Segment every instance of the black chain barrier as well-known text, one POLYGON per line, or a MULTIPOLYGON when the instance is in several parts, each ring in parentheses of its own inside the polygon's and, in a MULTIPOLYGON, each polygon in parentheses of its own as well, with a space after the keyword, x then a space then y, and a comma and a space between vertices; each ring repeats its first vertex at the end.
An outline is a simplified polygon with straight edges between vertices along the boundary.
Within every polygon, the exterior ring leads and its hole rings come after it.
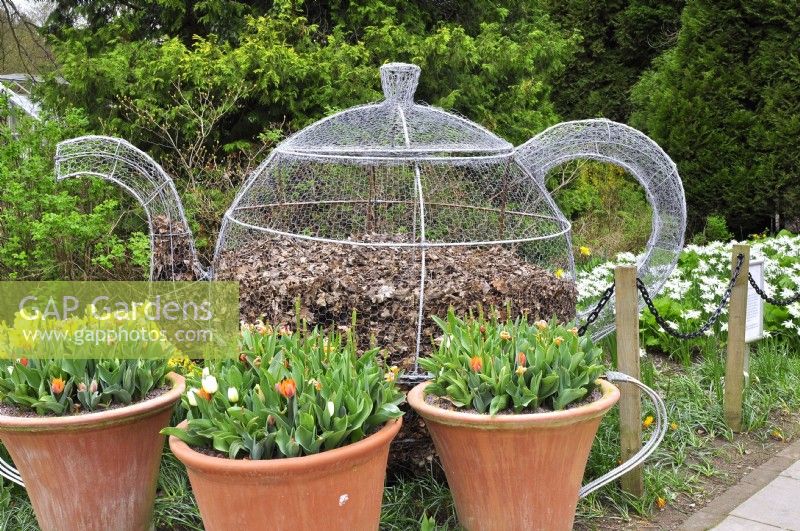
POLYGON ((749 276, 749 282, 755 291, 762 299, 771 304, 777 306, 787 306, 796 302, 800 301, 800 293, 799 293, 793 297, 786 299, 776 298, 768 296, 757 284, 751 273, 749 276))
MULTIPOLYGON (((737 257, 737 263, 731 279, 721 300, 715 311, 701 327, 692 332, 680 332, 670 325, 658 312, 644 283, 641 279, 637 277, 637 287, 646 305, 658 324, 669 334, 680 339, 694 339, 700 337, 716 323, 729 300, 733 288, 739 276, 745 255, 739 253, 737 257)), ((611 298, 614 292, 614 283, 604 291, 595 307, 588 315, 586 321, 578 330, 578 335, 583 336, 590 325, 596 321, 600 313, 611 298)), ((770 297, 757 284, 752 274, 748 273, 749 283, 760 297, 770 304, 777 306, 787 306, 796 302, 800 301, 800 292, 791 298, 782 298, 770 297)))
POLYGON ((615 285, 611 284, 603 293, 594 309, 588 314, 586 321, 578 330, 578 335, 583 336, 590 325, 596 321, 601 311, 611 298, 614 292, 615 285))
POLYGON ((672 327, 659 313, 654 304, 643 282, 637 278, 637 286, 643 298, 645 303, 657 322, 668 334, 681 339, 694 339, 701 336, 715 324, 724 308, 728 303, 733 288, 738 278, 744 259, 744 255, 740 253, 737 257, 737 263, 731 279, 721 300, 718 306, 714 312, 702 326, 693 332, 681 332, 672 327))

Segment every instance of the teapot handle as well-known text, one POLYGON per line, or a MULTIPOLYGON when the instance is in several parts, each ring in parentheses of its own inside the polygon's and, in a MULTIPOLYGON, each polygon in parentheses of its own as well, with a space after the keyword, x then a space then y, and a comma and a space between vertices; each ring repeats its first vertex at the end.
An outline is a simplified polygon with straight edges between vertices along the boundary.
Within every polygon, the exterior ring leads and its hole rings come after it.
POLYGON ((625 474, 645 461, 657 448, 665 436, 667 427, 667 414, 664 402, 656 392, 635 378, 620 372, 608 371, 604 378, 611 382, 625 382, 639 387, 652 402, 655 410, 655 430, 649 439, 636 454, 620 465, 582 487, 579 492, 579 497, 582 498, 625 474))
MULTIPOLYGON (((638 275, 644 282, 650 294, 656 295, 674 268, 683 245, 686 222, 686 209, 684 191, 676 166, 666 153, 651 139, 641 132, 626 125, 604 119, 592 119, 560 123, 543 131, 515 150, 515 158, 521 167, 531 175, 544 191, 547 172, 556 166, 575 159, 589 159, 618 165, 634 176, 645 189, 647 199, 653 211, 652 231, 644 254, 637 259, 638 275)), ((606 335, 614 329, 613 301, 609 301, 591 328, 592 337, 596 340, 606 335)), ((588 309, 577 317, 582 318, 586 316, 588 309)))
POLYGON ((117 184, 134 196, 144 209, 148 220, 151 247, 150 266, 150 280, 189 280, 206 278, 206 273, 198 261, 191 232, 179 197, 172 180, 162 167, 149 156, 123 139, 104 136, 84 136, 60 142, 57 146, 55 158, 55 171, 57 180, 86 175, 97 177, 117 184))
POLYGON ((7 463, 4 459, 0 458, 0 476, 24 488, 25 486, 23 481, 17 469, 12 466, 11 464, 7 463))

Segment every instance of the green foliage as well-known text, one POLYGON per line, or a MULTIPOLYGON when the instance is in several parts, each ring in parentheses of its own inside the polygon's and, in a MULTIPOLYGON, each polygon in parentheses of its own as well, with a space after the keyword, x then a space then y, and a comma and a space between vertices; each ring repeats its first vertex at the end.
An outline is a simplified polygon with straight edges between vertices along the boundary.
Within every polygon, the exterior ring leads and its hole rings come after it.
POLYGON ((149 241, 141 234, 129 239, 130 231, 141 226, 125 218, 120 218, 120 207, 131 202, 118 189, 95 180, 71 180, 56 184, 53 172, 53 158, 56 144, 64 139, 83 134, 89 125, 83 111, 72 110, 59 117, 49 115, 41 122, 18 115, 14 129, 6 125, 7 107, 0 100, 0 232, 0 278, 18 280, 41 279, 140 278, 149 264, 149 241))
POLYGON ((591 343, 590 337, 577 337, 577 328, 569 329, 555 322, 538 321, 531 326, 523 316, 512 322, 501 323, 494 317, 488 320, 483 318, 461 320, 451 309, 446 320, 432 317, 444 334, 441 344, 431 356, 420 360, 420 365, 434 377, 426 392, 444 398, 459 408, 473 408, 479 412, 493 415, 511 407, 514 412, 535 411, 541 407, 553 410, 560 410, 587 395, 594 387, 594 380, 603 373, 602 351, 591 343))
POLYGON ((558 113, 565 119, 580 119, 601 116, 618 121, 626 122, 631 111, 629 97, 630 89, 659 53, 671 45, 680 23, 680 12, 686 0, 603 0, 548 0, 545 4, 553 19, 565 28, 580 33, 581 42, 577 52, 554 82, 553 99, 558 113))
POLYGON ((620 252, 640 252, 644 249, 652 227, 652 214, 643 189, 636 180, 621 168, 612 164, 589 161, 576 161, 559 166, 548 174, 547 185, 560 209, 572 221, 573 241, 577 247, 588 245, 596 258, 610 259, 620 252))
POLYGON ((346 342, 340 334, 324 335, 317 330, 292 333, 287 330, 275 331, 261 324, 255 327, 244 326, 242 330, 242 355, 239 361, 207 362, 201 377, 189 377, 190 388, 182 400, 188 412, 187 429, 165 428, 162 433, 176 436, 192 446, 213 449, 234 458, 264 459, 310 455, 360 441, 382 427, 386 422, 402 415, 398 407, 404 397, 395 384, 397 368, 384 369, 378 362, 376 349, 369 350, 359 357, 352 335, 346 342))
POLYGON ((740 238, 768 227, 776 231, 800 216, 800 185, 797 176, 800 171, 800 98, 796 81, 800 76, 796 42, 800 26, 800 4, 762 1, 751 2, 689 0, 684 11, 676 46, 657 59, 653 70, 644 75, 631 92, 635 111, 630 121, 659 143, 678 165, 686 192, 691 232, 700 230, 707 214, 712 211, 723 215, 736 236, 740 238))
POLYGON ((34 411, 40 415, 49 414, 66 415, 82 411, 94 411, 107 408, 115 404, 125 405, 144 399, 150 391, 163 385, 167 369, 167 359, 129 360, 28 359, 21 358, 13 361, 0 361, 0 400, 14 405, 25 411, 34 411))
POLYGON ((728 228, 725 218, 719 215, 714 214, 707 216, 703 230, 693 235, 692 243, 699 245, 703 245, 715 241, 728 242, 735 238, 728 228))

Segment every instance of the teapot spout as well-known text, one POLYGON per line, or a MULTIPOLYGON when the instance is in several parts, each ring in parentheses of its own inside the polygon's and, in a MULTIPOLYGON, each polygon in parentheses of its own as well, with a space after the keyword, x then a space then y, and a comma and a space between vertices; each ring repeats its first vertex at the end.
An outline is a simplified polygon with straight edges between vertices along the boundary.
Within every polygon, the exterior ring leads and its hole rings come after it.
POLYGON ((85 136, 58 143, 55 159, 55 172, 57 180, 86 175, 101 178, 119 185, 131 194, 142 206, 147 216, 151 243, 150 280, 198 280, 208 278, 209 273, 199 262, 191 232, 179 196, 172 180, 159 164, 148 155, 124 140, 105 136, 85 136))

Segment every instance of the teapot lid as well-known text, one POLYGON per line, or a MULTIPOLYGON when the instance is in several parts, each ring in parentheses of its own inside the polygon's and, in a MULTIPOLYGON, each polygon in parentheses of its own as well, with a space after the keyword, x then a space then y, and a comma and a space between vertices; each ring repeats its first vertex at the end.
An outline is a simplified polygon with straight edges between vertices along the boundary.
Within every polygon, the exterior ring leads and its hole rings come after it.
POLYGON ((401 63, 388 63, 380 68, 381 82, 385 98, 380 102, 353 107, 323 119, 289 137, 276 148, 278 152, 325 156, 364 157, 409 157, 454 155, 459 156, 472 156, 509 154, 514 150, 512 145, 478 124, 438 108, 414 103, 413 98, 421 71, 417 65, 401 63))

